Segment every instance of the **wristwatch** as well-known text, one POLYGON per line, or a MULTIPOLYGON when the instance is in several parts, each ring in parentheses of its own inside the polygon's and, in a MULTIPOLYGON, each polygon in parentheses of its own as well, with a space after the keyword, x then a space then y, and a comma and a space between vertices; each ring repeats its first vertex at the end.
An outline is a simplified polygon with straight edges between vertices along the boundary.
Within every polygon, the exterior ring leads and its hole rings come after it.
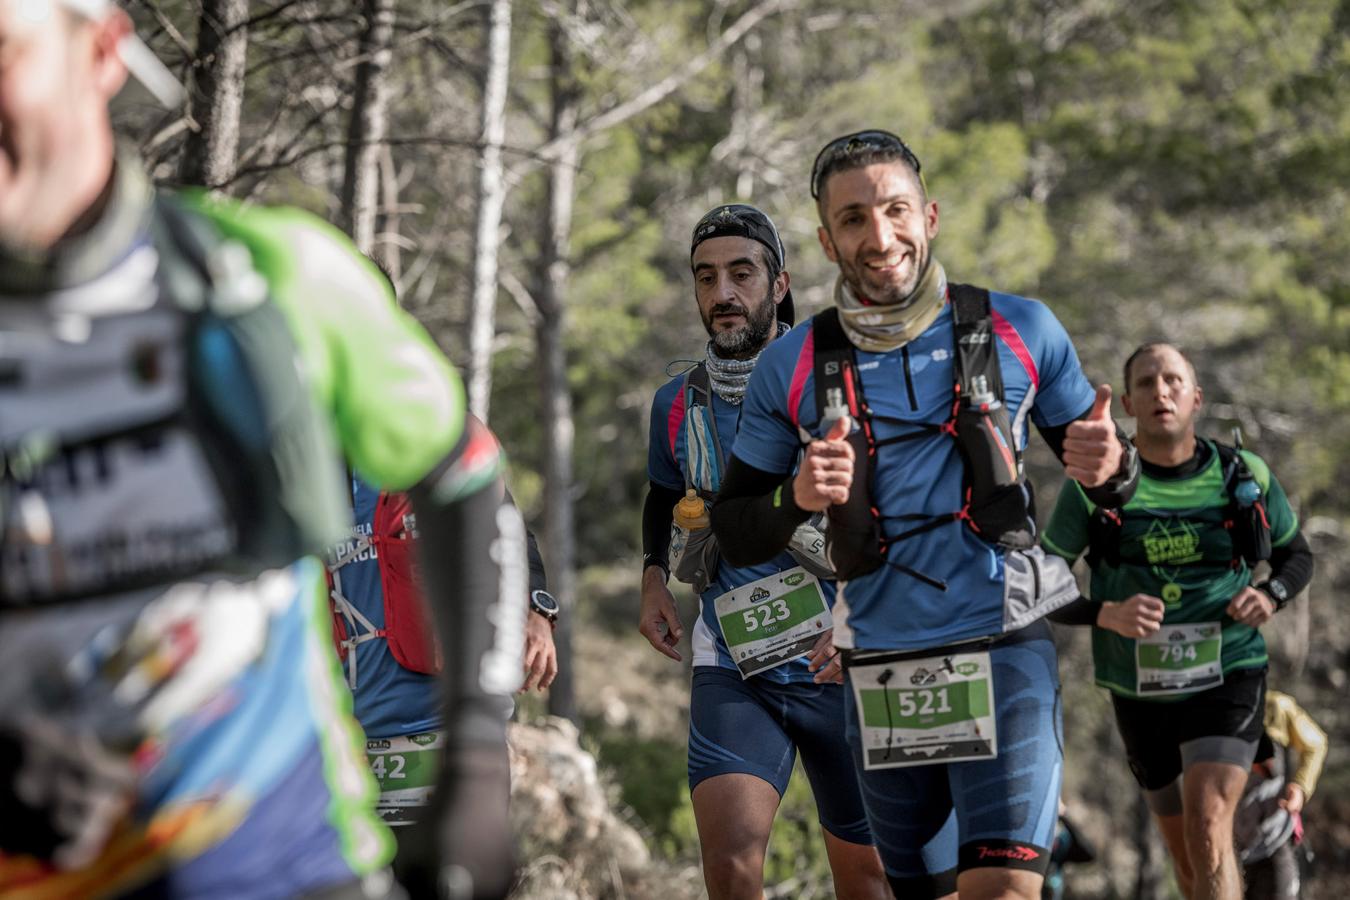
POLYGON ((547 590, 537 589, 530 592, 530 607, 531 611, 540 615, 547 620, 552 628, 556 629, 560 607, 558 602, 547 590))
POLYGON ((1289 600, 1288 588, 1280 580, 1271 578, 1256 587, 1269 596, 1274 603, 1276 612, 1282 610, 1289 600))

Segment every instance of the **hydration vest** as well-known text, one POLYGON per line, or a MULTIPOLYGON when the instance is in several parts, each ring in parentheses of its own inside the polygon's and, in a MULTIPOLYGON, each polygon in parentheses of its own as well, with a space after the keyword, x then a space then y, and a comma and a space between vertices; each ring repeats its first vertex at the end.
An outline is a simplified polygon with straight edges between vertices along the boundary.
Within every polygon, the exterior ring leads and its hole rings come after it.
POLYGON ((292 334, 244 246, 223 240, 205 217, 185 210, 171 198, 157 197, 151 211, 150 242, 138 245, 108 279, 115 280, 130 269, 145 271, 143 287, 129 274, 130 286, 145 293, 114 306, 97 288, 70 290, 51 302, 42 297, 6 298, 0 317, 0 608, 93 599, 131 590, 159 586, 209 573, 250 578, 331 544, 334 523, 341 521, 338 467, 323 462, 334 457, 331 438, 300 375, 292 334))
MULTIPOLYGON (((710 505, 717 494, 705 485, 721 483, 727 458, 722 449, 712 403, 712 388, 706 364, 699 363, 686 372, 682 388, 686 434, 686 462, 683 468, 686 489, 694 489, 710 505), (694 469, 706 469, 707 478, 695 477, 694 469), (699 459, 706 460, 700 468, 699 459)), ((825 518, 817 514, 796 529, 786 550, 796 562, 818 578, 834 579, 835 575, 825 557, 825 518)), ((678 580, 705 588, 715 576, 720 557, 711 528, 689 539, 699 541, 701 546, 684 548, 677 566, 675 558, 671 560, 672 572, 678 580)))
POLYGON ((439 643, 435 638, 428 605, 416 562, 417 525, 406 494, 381 492, 377 499, 370 536, 359 536, 350 552, 329 560, 330 605, 334 626, 334 639, 338 654, 347 667, 349 685, 354 689, 358 686, 356 647, 370 640, 384 639, 394 660, 406 669, 425 675, 441 671, 442 659, 439 643), (385 626, 378 629, 343 592, 341 569, 368 549, 377 558, 385 626))
MULTIPOLYGON (((827 557, 840 579, 860 578, 886 564, 942 591, 946 584, 887 557, 893 545, 949 523, 961 522, 985 541, 1008 549, 1025 550, 1034 547, 1037 534, 1031 485, 1026 481, 1006 406, 988 290, 952 283, 947 294, 952 305, 955 344, 953 398, 949 419, 937 425, 877 416, 868 404, 858 372, 855 349, 843 331, 836 308, 827 309, 813 317, 814 356, 812 365, 819 430, 824 433, 830 420, 848 414, 858 426, 847 437, 855 452, 853 483, 847 503, 828 508, 827 557), (874 501, 878 449, 888 445, 929 438, 942 434, 955 441, 963 463, 962 505, 958 510, 936 516, 920 515, 883 516, 874 501), (879 441, 873 428, 878 421, 891 422, 905 429, 898 435, 879 441), (899 531, 886 528, 885 521, 906 523, 899 531)), ((811 436, 802 428, 803 442, 811 436)))
MULTIPOLYGON (((1263 492, 1240 452, 1240 446, 1231 446, 1215 441, 1214 445, 1222 468, 1224 484, 1228 498, 1222 524, 1232 543, 1231 567, 1236 571, 1244 560, 1249 567, 1269 558, 1272 552, 1271 533, 1263 492)), ((1089 520, 1089 546, 1086 559, 1090 566, 1106 565, 1115 568, 1122 564, 1149 565, 1145 558, 1122 558, 1120 545, 1125 516, 1134 514, 1118 508, 1104 508, 1098 507, 1089 520)), ((1151 517, 1147 512, 1140 512, 1140 516, 1151 517)))

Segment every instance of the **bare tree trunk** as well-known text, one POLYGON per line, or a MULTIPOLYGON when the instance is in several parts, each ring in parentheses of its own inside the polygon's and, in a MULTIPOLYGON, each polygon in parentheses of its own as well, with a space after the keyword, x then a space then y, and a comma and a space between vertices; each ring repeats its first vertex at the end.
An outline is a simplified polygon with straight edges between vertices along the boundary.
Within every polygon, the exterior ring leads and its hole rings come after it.
POLYGON ((487 62, 482 111, 481 146, 473 272, 473 291, 470 308, 468 387, 471 409, 485 422, 488 418, 490 401, 492 344, 495 336, 495 310, 498 288, 498 265, 499 233, 506 191, 501 152, 505 129, 505 108, 509 67, 511 20, 511 0, 492 0, 487 33, 487 62))
POLYGON ((397 170, 393 158, 392 149, 385 143, 379 155, 379 167, 384 225, 382 231, 383 237, 377 242, 383 246, 378 255, 396 286, 400 286, 402 278, 401 241, 400 235, 402 212, 399 202, 399 187, 397 170))
POLYGON ((362 13, 365 24, 359 43, 359 62, 356 72, 351 114, 348 127, 344 177, 341 194, 341 221, 362 253, 370 254, 373 249, 376 226, 381 144, 387 133, 387 72, 392 54, 390 48, 395 17, 394 0, 363 0, 362 13))
POLYGON ((752 32, 747 35, 742 45, 733 56, 733 114, 731 126, 735 170, 737 174, 735 197, 749 199, 754 196, 755 180, 754 142, 757 129, 755 120, 763 106, 764 70, 758 59, 761 42, 759 34, 752 32))
MULTIPOLYGON (((575 618, 575 519, 572 489, 573 477, 574 424, 565 353, 566 293, 569 270, 568 258, 575 191, 575 176, 580 150, 578 142, 566 145, 551 163, 548 175, 548 214, 542 232, 536 270, 537 287, 535 295, 540 314, 536 336, 541 389, 544 443, 545 538, 549 552, 549 579, 562 609, 555 638, 560 671, 549 692, 549 712, 573 720, 577 718, 574 679, 573 627, 575 618)), ((555 23, 550 27, 552 113, 550 135, 568 134, 577 128, 578 96, 570 75, 570 52, 563 29, 555 23)))
POLYGON ((186 183, 213 187, 224 185, 233 177, 237 163, 248 35, 248 0, 202 0, 197 40, 196 60, 193 69, 190 113, 197 126, 186 140, 180 167, 180 178, 186 183))

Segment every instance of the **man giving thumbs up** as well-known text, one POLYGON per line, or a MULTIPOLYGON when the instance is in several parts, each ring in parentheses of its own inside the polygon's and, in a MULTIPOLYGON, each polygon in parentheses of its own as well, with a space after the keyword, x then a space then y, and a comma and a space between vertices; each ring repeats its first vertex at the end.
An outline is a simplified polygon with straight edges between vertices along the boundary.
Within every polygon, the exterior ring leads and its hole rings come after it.
POLYGON ((1044 303, 951 282, 931 250, 939 229, 938 204, 928 196, 917 157, 896 135, 866 130, 831 141, 820 153, 810 178, 823 252, 839 269, 832 307, 766 346, 750 379, 730 463, 710 519, 725 563, 750 566, 779 552, 812 511, 828 512, 827 555, 839 578, 832 640, 842 650, 849 689, 847 727, 871 828, 896 897, 1038 897, 1053 838, 1060 773, 1056 654, 1043 616, 1078 596, 1067 565, 1035 547, 1037 526, 1020 459, 1033 423, 1075 479, 1104 505, 1131 496, 1138 467, 1110 418, 1110 391, 1093 392, 1064 329, 1044 303))

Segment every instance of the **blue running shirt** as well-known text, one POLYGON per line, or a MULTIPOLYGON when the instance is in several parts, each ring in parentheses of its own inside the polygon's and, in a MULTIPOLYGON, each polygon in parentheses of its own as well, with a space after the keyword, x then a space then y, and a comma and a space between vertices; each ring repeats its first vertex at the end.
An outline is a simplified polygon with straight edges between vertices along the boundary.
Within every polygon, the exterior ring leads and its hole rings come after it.
MULTIPOLYGON (((923 649, 1003 632, 1004 552, 981 539, 963 523, 953 522, 893 545, 888 558, 946 583, 945 593, 889 566, 840 585, 834 611, 836 646, 868 649, 923 649)), ((1008 410, 1019 449, 1026 447, 1028 417, 1041 428, 1067 424, 1090 408, 1096 393, 1084 375, 1069 336, 1050 310, 1039 301, 991 291, 991 307, 1008 410)), ((763 471, 788 474, 802 445, 794 422, 819 435, 814 395, 812 326, 808 321, 767 346, 751 378, 733 451, 737 458, 763 471)), ((902 348, 884 353, 855 352, 863 391, 876 416, 905 423, 940 425, 950 417, 954 385, 952 312, 949 304, 923 334, 902 348)), ((888 534, 896 534, 916 524, 896 517, 946 515, 962 508, 963 463, 954 439, 932 431, 922 437, 878 448, 875 499, 888 534)), ((909 430, 893 421, 876 422, 878 442, 909 430)))
MULTIPOLYGON (((690 432, 681 375, 669 381, 658 390, 653 400, 649 442, 648 476, 653 483, 681 492, 685 490, 685 473, 690 457, 690 432)), ((717 621, 714 603, 716 598, 734 589, 799 565, 790 554, 783 552, 767 563, 737 569, 724 562, 718 567, 716 577, 700 598, 700 614, 692 633, 693 666, 717 666, 736 670, 717 621)), ((733 441, 737 441, 737 424, 740 408, 725 401, 713 392, 711 402, 723 454, 730 452, 733 441)), ((799 658, 754 676, 781 683, 813 681, 806 658, 799 658)), ((827 606, 833 604, 835 591, 833 581, 820 581, 827 606)), ((721 460, 707 460, 716 482, 724 468, 721 460)), ((793 461, 790 457, 783 470, 791 469, 793 461)), ((715 491, 721 485, 715 482, 710 488, 715 491)), ((770 349, 785 338, 770 343, 770 349)))

